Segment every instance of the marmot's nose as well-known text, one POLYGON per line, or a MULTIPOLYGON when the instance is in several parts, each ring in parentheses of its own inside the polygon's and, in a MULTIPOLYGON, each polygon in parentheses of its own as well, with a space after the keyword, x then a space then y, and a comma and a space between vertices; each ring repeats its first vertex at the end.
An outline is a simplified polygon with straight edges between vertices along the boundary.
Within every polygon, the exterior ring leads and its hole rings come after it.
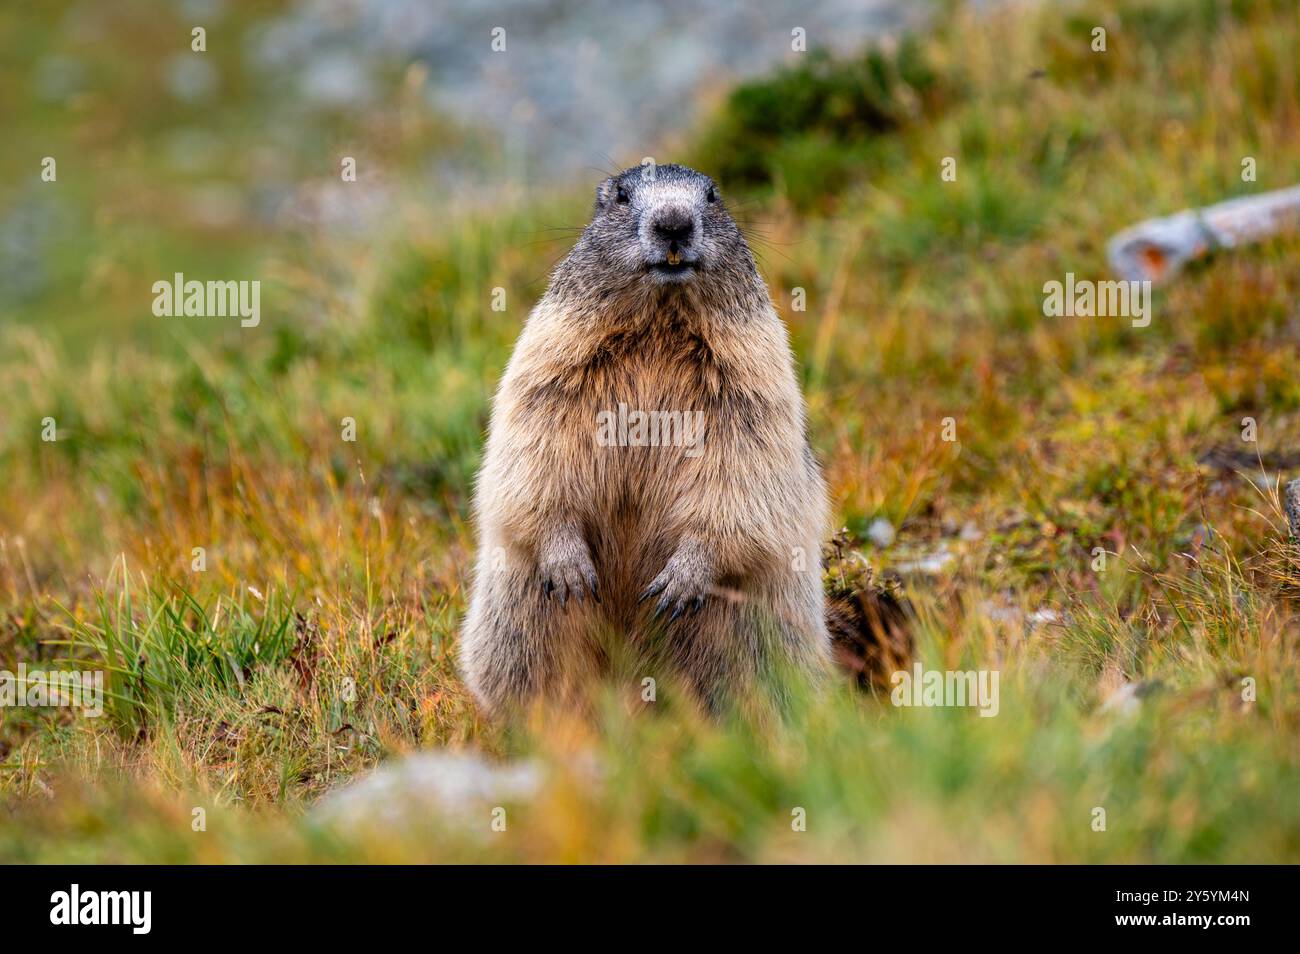
POLYGON ((694 225, 693 216, 686 210, 678 208, 669 208, 656 213, 652 221, 652 230, 656 237, 667 242, 675 242, 681 245, 688 245, 693 237, 694 225))

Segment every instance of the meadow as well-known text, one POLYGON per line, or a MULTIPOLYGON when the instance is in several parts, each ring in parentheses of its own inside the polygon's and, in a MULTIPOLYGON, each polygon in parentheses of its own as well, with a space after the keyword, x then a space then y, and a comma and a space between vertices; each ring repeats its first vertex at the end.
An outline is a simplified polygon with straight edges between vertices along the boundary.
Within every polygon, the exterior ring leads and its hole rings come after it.
POLYGON ((1042 286, 1067 275, 1106 279, 1105 241, 1133 221, 1300 182, 1300 18, 1291 0, 1110 0, 1092 3, 943 6, 927 30, 848 57, 815 54, 716 96, 705 121, 647 152, 713 173, 747 232, 792 339, 835 512, 827 584, 849 573, 897 588, 915 608, 919 658, 927 668, 998 671, 1000 709, 904 708, 848 685, 802 701, 779 728, 707 719, 672 694, 641 708, 610 688, 596 722, 545 719, 507 728, 484 721, 456 675, 457 632, 475 547, 469 506, 493 389, 524 317, 585 219, 599 175, 462 202, 437 186, 428 158, 482 147, 408 96, 418 65, 394 74, 390 109, 355 117, 325 114, 292 136, 276 133, 279 111, 211 44, 225 86, 217 108, 171 102, 148 69, 160 46, 188 43, 185 24, 131 2, 98 14, 131 51, 54 33, 55 16, 25 8, 0 13, 4 139, 0 240, 0 669, 73 667, 107 673, 105 715, 92 720, 66 708, 0 708, 0 860, 28 862, 1296 862, 1300 855, 1300 555, 1281 508, 1280 485, 1300 475, 1300 238, 1212 255, 1155 292, 1149 327, 1120 318, 1045 317, 1042 286), (487 811, 338 830, 312 814, 320 797, 385 763, 431 748, 541 766, 541 783, 494 832, 487 811), (151 285, 174 274, 263 279, 260 324, 153 315, 151 285), (253 197, 311 175, 353 192, 341 226, 264 212, 253 197), (62 44, 85 70, 77 93, 42 101, 37 56, 62 44), (358 183, 337 184, 338 155, 360 154, 358 183), (387 215, 363 217, 365 196, 397 197, 387 215), (57 182, 39 180, 45 155, 59 157, 57 182))

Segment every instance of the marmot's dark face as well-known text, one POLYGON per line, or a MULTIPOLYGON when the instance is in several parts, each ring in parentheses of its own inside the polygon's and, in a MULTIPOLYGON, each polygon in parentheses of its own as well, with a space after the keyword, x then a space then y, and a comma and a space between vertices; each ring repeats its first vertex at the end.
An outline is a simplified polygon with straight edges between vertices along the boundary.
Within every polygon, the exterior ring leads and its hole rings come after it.
POLYGON ((593 218, 584 236, 609 269, 656 284, 690 283, 711 270, 732 270, 742 261, 752 270, 752 261, 741 233, 726 210, 715 183, 707 176, 680 165, 654 165, 646 163, 605 180, 599 187, 593 218))

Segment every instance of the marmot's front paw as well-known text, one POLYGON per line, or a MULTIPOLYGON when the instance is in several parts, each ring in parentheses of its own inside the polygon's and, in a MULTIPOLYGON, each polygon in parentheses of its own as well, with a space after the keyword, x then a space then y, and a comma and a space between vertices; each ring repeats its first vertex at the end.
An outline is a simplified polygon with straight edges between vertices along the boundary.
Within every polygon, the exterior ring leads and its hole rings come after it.
POLYGON ((712 565, 696 548, 684 547, 678 549, 669 560, 665 567, 640 596, 641 603, 657 595, 659 599, 655 606, 654 613, 657 617, 672 606, 671 622, 689 611, 692 615, 701 609, 712 587, 713 577, 712 565))
POLYGON ((570 595, 582 602, 586 593, 590 593, 595 602, 600 603, 597 574, 585 543, 578 543, 551 551, 540 562, 540 572, 543 594, 548 599, 558 598, 561 605, 565 605, 570 595))

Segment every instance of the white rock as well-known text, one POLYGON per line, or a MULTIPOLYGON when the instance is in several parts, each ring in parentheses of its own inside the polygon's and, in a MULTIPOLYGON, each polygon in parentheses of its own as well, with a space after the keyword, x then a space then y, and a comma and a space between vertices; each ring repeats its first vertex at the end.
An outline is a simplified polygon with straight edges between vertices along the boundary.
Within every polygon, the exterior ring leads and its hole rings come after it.
POLYGON ((331 826, 400 826, 404 823, 439 816, 460 820, 473 814, 484 814, 502 804, 535 796, 542 782, 542 768, 532 761, 498 764, 472 753, 429 751, 385 763, 367 775, 325 795, 311 813, 316 822, 331 826))
POLYGON ((899 563, 894 568, 899 574, 917 574, 934 576, 942 574, 954 560, 954 555, 945 547, 923 555, 917 559, 899 563))
POLYGON ((1101 707, 1102 712, 1128 716, 1136 714, 1140 708, 1139 683, 1129 683, 1124 684, 1106 698, 1101 707))
POLYGON ((1041 608, 1031 613, 1028 617, 1028 622, 1031 628, 1046 624, 1056 623, 1061 621, 1061 616, 1056 610, 1049 608, 1041 608))
POLYGON ((885 548, 892 544, 896 536, 896 532, 892 524, 886 518, 876 517, 867 529, 866 536, 876 547, 885 548))

